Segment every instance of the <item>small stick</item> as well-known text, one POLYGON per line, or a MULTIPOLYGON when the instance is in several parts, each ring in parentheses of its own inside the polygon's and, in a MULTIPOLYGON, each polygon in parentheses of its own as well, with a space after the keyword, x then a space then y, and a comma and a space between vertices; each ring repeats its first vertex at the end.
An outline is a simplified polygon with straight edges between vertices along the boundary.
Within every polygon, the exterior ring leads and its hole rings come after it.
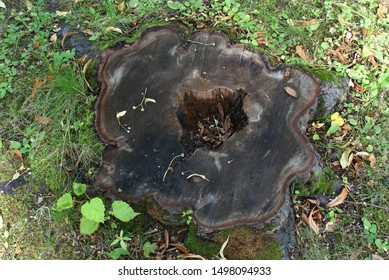
POLYGON ((164 182, 167 175, 169 171, 173 171, 174 170, 171 166, 174 160, 179 157, 184 157, 184 153, 180 153, 182 154, 176 156, 170 161, 169 165, 164 174, 163 178, 163 182, 164 182))
POLYGON ((211 43, 203 43, 198 41, 188 40, 188 41, 192 43, 201 45, 206 46, 211 46, 215 47, 216 45, 217 44, 213 42, 211 43))

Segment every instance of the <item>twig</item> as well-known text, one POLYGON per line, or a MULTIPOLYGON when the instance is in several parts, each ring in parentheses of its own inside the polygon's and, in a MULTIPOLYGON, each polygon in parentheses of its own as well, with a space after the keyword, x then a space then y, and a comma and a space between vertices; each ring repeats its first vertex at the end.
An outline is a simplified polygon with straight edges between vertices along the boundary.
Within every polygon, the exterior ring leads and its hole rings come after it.
POLYGON ((163 178, 163 182, 164 182, 167 175, 169 171, 173 171, 173 168, 171 166, 174 160, 179 157, 184 157, 184 153, 180 153, 182 154, 176 156, 170 161, 169 165, 164 174, 163 178))
POLYGON ((345 200, 344 203, 348 203, 356 205, 360 205, 369 206, 376 208, 382 209, 386 211, 389 211, 389 208, 380 206, 378 205, 373 204, 364 202, 356 202, 345 200))
POLYGON ((211 46, 215 47, 216 45, 217 44, 213 42, 211 43, 204 43, 197 41, 189 40, 187 41, 192 43, 201 45, 206 46, 211 46))

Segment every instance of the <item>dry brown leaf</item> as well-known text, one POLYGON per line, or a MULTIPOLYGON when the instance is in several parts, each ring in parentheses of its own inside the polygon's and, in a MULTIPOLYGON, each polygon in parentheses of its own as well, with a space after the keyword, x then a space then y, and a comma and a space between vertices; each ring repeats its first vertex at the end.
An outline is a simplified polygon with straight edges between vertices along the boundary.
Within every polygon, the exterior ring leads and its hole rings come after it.
POLYGON ((19 170, 23 170, 25 169, 24 164, 23 157, 20 151, 18 150, 7 150, 6 153, 13 153, 18 156, 18 157, 21 161, 22 163, 20 168, 19 169, 19 170))
POLYGON ((325 206, 328 207, 333 207, 342 204, 348 195, 349 192, 347 188, 343 188, 342 192, 325 206))
POLYGON ((313 231, 317 234, 318 234, 320 233, 320 229, 316 222, 314 221, 313 216, 318 210, 319 212, 318 208, 316 211, 315 209, 316 207, 312 209, 308 218, 308 224, 313 231))
POLYGON ((368 159, 370 162, 370 166, 371 168, 375 168, 376 160, 375 155, 372 153, 370 153, 368 157, 368 159))
POLYGON ((339 21, 342 26, 346 25, 345 24, 345 21, 341 15, 342 14, 338 14, 338 16, 337 16, 339 21))
POLYGON ((317 206, 320 205, 320 201, 319 200, 309 199, 310 198, 306 199, 311 203, 317 206))
POLYGON ((386 2, 380 2, 379 5, 377 12, 378 17, 381 18, 385 17, 388 11, 387 4, 384 3, 386 2))
POLYGON ((303 60, 307 60, 309 59, 305 53, 303 49, 300 45, 297 45, 296 47, 296 51, 300 58, 305 59, 303 60))
POLYGON ((119 12, 123 12, 126 8, 126 6, 124 2, 124 1, 120 3, 117 7, 119 12))
POLYGON ((63 37, 61 43, 62 48, 66 48, 64 46, 64 44, 67 38, 73 35, 75 35, 79 33, 77 32, 67 32, 63 37))
POLYGON ((295 98, 299 98, 298 97, 296 90, 289 86, 287 86, 283 88, 285 89, 284 90, 291 96, 295 98))
POLYGON ((96 92, 91 86, 87 80, 86 77, 86 73, 88 68, 92 62, 92 58, 91 60, 90 58, 84 66, 82 71, 83 73, 83 78, 87 86, 91 92, 95 93, 96 92))
POLYGON ((374 181, 373 180, 369 180, 367 183, 368 186, 373 187, 374 185, 374 181))
POLYGON ((52 120, 48 118, 42 116, 36 115, 35 116, 35 120, 39 123, 44 125, 48 125, 52 123, 52 120))
POLYGON ((188 251, 182 244, 176 243, 171 244, 169 245, 172 246, 176 248, 186 255, 190 253, 188 251))
POLYGON ((19 255, 21 252, 21 250, 19 245, 16 241, 14 252, 15 255, 19 255))
POLYGON ((328 222, 325 227, 325 228, 323 232, 332 232, 334 231, 336 227, 336 223, 334 222, 328 222))
POLYGON ((374 68, 378 67, 378 64, 375 59, 373 55, 369 55, 368 57, 368 61, 372 64, 374 68))
POLYGON ((328 49, 328 52, 338 58, 339 62, 343 64, 345 61, 344 57, 343 56, 340 52, 336 50, 328 49))
POLYGON ((345 124, 341 127, 342 129, 343 130, 348 131, 352 131, 352 129, 351 125, 350 125, 347 123, 345 124))
POLYGON ((169 245, 169 234, 167 230, 165 230, 164 235, 164 240, 165 242, 162 250, 161 253, 164 254, 164 252, 168 249, 169 245))
POLYGON ((38 88, 39 87, 40 87, 45 83, 45 79, 44 81, 40 81, 40 79, 36 77, 35 80, 33 87, 31 91, 31 95, 33 98, 38 88))

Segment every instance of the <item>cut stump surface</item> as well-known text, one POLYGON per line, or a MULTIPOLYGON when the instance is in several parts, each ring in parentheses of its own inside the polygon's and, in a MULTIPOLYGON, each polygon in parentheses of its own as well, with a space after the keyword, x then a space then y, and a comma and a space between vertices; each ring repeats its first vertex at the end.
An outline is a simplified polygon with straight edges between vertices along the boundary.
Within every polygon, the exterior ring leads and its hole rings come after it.
POLYGON ((314 154, 300 128, 309 110, 315 103, 319 88, 318 83, 310 76, 298 69, 286 66, 272 68, 262 54, 251 51, 241 44, 232 45, 226 36, 219 32, 202 32, 195 34, 186 44, 177 30, 164 28, 147 32, 132 45, 104 52, 99 77, 102 83, 102 90, 96 105, 96 125, 101 138, 109 145, 104 153, 96 181, 96 186, 121 199, 135 203, 152 196, 161 207, 177 213, 190 208, 194 210, 193 217, 198 224, 208 229, 217 229, 239 224, 263 222, 273 217, 284 203, 289 183, 299 174, 310 170, 314 154))

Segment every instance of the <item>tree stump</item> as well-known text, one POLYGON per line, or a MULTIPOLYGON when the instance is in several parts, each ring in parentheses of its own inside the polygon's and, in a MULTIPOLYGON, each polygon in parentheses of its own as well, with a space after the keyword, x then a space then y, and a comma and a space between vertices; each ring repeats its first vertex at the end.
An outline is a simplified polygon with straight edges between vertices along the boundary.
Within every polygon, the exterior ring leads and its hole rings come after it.
POLYGON ((288 192, 288 184, 298 175, 310 170, 313 160, 313 152, 301 129, 308 112, 316 102, 319 86, 315 79, 294 67, 284 66, 273 68, 262 54, 250 50, 243 44, 232 44, 222 32, 199 32, 186 42, 177 30, 170 28, 147 31, 135 44, 104 52, 99 72, 102 89, 96 105, 96 128, 105 143, 110 144, 103 154, 95 185, 109 194, 132 203, 141 202, 151 196, 161 208, 172 213, 179 213, 187 209, 193 209, 193 218, 199 226, 213 230, 238 225, 264 222, 275 216, 284 203, 288 192))

